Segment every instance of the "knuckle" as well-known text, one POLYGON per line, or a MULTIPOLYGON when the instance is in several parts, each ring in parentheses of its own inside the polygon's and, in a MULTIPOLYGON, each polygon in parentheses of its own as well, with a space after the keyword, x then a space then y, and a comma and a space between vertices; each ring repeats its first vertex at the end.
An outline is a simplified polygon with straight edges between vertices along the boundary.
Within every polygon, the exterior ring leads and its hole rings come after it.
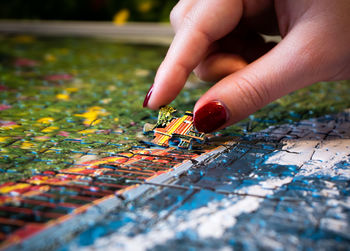
POLYGON ((188 13, 185 15, 183 15, 182 20, 182 24, 186 26, 194 26, 195 22, 195 21, 192 16, 188 13))
POLYGON ((216 39, 216 38, 217 37, 213 36, 212 31, 208 30, 208 27, 202 23, 201 23, 196 20, 190 15, 186 14, 188 15, 185 15, 182 22, 182 26, 188 27, 193 30, 205 41, 209 44, 213 43, 216 39))
POLYGON ((247 107, 251 107, 252 104, 255 108, 260 108, 267 104, 268 100, 270 100, 270 95, 264 84, 260 83, 257 79, 258 78, 251 77, 249 78, 241 76, 240 78, 236 80, 236 84, 237 88, 240 93, 240 96, 242 100, 247 107))
POLYGON ((180 10, 178 6, 175 6, 170 13, 170 22, 173 27, 177 27, 178 25, 184 17, 184 14, 182 10, 180 10))
POLYGON ((179 28, 181 26, 182 28, 186 28, 194 31, 198 34, 209 43, 211 43, 216 40, 216 38, 212 36, 211 32, 209 32, 206 26, 202 24, 189 13, 181 9, 177 9, 176 5, 172 11, 171 10, 170 16, 170 20, 171 24, 175 30, 179 28))

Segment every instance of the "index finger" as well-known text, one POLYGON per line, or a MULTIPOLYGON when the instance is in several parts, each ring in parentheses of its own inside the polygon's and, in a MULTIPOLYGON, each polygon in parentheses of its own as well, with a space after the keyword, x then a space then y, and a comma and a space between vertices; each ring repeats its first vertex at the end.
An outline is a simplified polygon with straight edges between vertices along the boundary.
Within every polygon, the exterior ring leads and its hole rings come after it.
POLYGON ((156 109, 171 102, 176 97, 183 87, 191 71, 198 65, 205 55, 211 43, 224 36, 234 29, 239 22, 241 18, 243 10, 243 5, 241 0, 199 0, 186 15, 179 28, 170 47, 164 60, 157 71, 151 95, 148 95, 148 102, 146 102, 146 106, 152 109, 156 109))

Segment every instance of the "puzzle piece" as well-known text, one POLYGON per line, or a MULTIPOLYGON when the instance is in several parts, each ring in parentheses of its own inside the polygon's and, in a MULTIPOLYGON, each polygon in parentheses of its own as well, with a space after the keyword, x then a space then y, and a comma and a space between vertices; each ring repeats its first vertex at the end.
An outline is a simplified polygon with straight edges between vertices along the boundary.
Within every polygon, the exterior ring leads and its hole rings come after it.
POLYGON ((185 115, 179 118, 172 117, 171 114, 176 110, 169 108, 166 111, 162 110, 159 113, 157 124, 154 126, 147 124, 145 125, 144 130, 145 133, 154 132, 154 137, 155 137, 152 141, 153 144, 158 145, 163 147, 174 146, 185 149, 191 149, 194 141, 200 143, 204 143, 206 139, 204 133, 200 133, 194 128, 193 121, 193 114, 190 112, 186 112, 185 115), (168 110, 170 109, 170 113, 168 110))

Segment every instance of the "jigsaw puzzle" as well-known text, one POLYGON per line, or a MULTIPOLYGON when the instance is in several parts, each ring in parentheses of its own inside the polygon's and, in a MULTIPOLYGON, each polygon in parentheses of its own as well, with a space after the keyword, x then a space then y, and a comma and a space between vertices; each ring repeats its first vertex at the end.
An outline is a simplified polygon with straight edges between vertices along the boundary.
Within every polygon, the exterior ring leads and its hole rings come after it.
POLYGON ((39 38, 31 36, 2 36, 0 41, 0 234, 1 247, 15 250, 19 248, 35 249, 116 248, 132 249, 136 247, 162 249, 170 247, 189 248, 237 247, 242 248, 283 248, 288 244, 295 248, 344 247, 349 244, 349 175, 348 141, 349 115, 344 110, 350 106, 349 93, 350 81, 327 83, 323 82, 293 93, 267 106, 240 123, 210 135, 204 135, 194 130, 191 123, 192 117, 189 112, 198 98, 210 86, 191 76, 180 96, 171 104, 178 110, 175 118, 172 110, 166 110, 155 126, 147 126, 155 132, 144 136, 142 129, 146 125, 157 122, 156 112, 141 108, 144 96, 167 49, 159 46, 131 45, 102 40, 69 38, 39 38))
POLYGON ((151 187, 164 187, 155 197, 133 201, 132 210, 119 211, 111 214, 103 224, 98 224, 82 234, 65 248, 72 250, 78 247, 84 250, 163 250, 167 249, 176 250, 260 250, 297 250, 301 249, 330 250, 348 250, 350 243, 350 196, 349 192, 350 172, 350 111, 341 114, 301 121, 297 123, 273 126, 235 142, 214 161, 192 169, 174 183, 166 185, 153 182, 146 183, 151 187))

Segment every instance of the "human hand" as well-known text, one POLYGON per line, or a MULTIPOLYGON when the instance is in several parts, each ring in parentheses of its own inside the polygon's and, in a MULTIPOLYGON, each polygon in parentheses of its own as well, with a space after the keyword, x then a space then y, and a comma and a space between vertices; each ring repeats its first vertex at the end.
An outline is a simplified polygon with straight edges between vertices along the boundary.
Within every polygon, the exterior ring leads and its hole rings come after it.
POLYGON ((194 124, 198 131, 211 132, 228 126, 246 117, 275 99, 316 82, 348 79, 350 75, 350 0, 278 0, 181 0, 172 11, 170 18, 176 34, 165 58, 158 70, 153 85, 145 98, 144 107, 156 109, 171 102, 179 94, 192 70, 200 78, 207 81, 219 81, 198 100, 194 108, 194 124), (273 34, 277 32, 282 36, 282 40, 276 46, 263 40, 258 33, 273 34))

